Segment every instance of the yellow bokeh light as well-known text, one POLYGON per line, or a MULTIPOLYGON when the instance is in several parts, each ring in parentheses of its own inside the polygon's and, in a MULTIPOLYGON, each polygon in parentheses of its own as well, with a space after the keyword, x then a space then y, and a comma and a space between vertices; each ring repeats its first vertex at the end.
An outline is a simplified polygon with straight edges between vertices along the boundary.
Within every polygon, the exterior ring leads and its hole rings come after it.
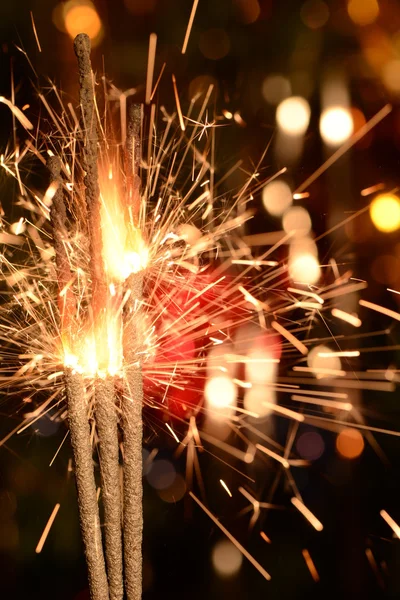
POLYGON ((340 432, 336 440, 336 446, 337 450, 342 457, 349 459, 354 459, 361 455, 364 448, 364 441, 363 437, 360 432, 356 429, 352 428, 346 428, 340 432))
POLYGON ((101 40, 102 34, 102 23, 93 3, 88 0, 69 0, 63 7, 64 26, 66 31, 72 39, 73 38, 80 33, 85 33, 92 39, 92 45, 96 45, 101 40))
POLYGON ((339 106, 334 106, 323 111, 320 120, 320 133, 323 140, 327 145, 336 146, 341 144, 351 137, 354 129, 354 125, 351 111, 347 108, 339 106))
POLYGON ((348 13, 353 22, 357 25, 363 26, 372 24, 377 18, 379 14, 379 5, 377 0, 350 0, 348 3, 348 13))
POLYGON ((222 540, 215 545, 212 552, 212 563, 215 570, 221 577, 233 577, 239 570, 242 563, 242 554, 229 540, 222 540))
POLYGON ((308 127, 310 119, 311 112, 309 104, 306 99, 299 96, 293 96, 284 100, 278 105, 276 113, 276 118, 278 126, 285 134, 295 136, 304 135, 308 127))
POLYGON ((375 227, 380 231, 388 233, 396 231, 400 226, 400 200, 395 194, 381 194, 374 199, 370 206, 370 213, 371 219, 375 227))
POLYGON ((288 184, 281 180, 276 180, 269 183, 263 188, 262 195, 262 199, 265 209, 273 216, 281 216, 289 207, 292 203, 292 193, 288 184))

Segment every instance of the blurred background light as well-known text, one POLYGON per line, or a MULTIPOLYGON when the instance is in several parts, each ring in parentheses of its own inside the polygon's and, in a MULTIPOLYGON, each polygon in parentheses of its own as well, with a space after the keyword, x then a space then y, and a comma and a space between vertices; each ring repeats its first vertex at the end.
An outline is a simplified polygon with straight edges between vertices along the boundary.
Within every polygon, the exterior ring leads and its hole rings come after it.
POLYGON ((339 433, 336 440, 336 447, 338 452, 343 458, 350 459, 354 459, 361 455, 363 451, 364 447, 364 441, 363 437, 360 432, 356 429, 352 428, 346 428, 339 433))
POLYGON ((205 57, 212 60, 218 60, 224 57, 229 53, 230 47, 230 40, 225 30, 216 28, 212 28, 202 32, 199 42, 199 46, 200 50, 205 57))
POLYGON ((304 135, 308 127, 310 119, 311 112, 309 104, 306 99, 299 96, 292 96, 282 101, 277 107, 276 116, 277 124, 282 131, 288 135, 292 135, 296 136, 300 135, 304 135))
POLYGON ((234 405, 237 397, 237 388, 236 386, 229 377, 221 375, 222 376, 214 376, 209 378, 206 383, 204 393, 209 409, 219 409, 228 408, 234 405))
POLYGON ((323 140, 328 146, 336 146, 341 144, 351 137, 354 127, 351 111, 347 108, 339 106, 335 106, 326 109, 322 112, 320 120, 320 133, 323 140))
POLYGON ((261 10, 258 0, 234 0, 234 4, 239 18, 242 23, 246 24, 250 24, 255 22, 258 18, 260 16, 261 10))
POLYGON ((56 25, 60 27, 57 21, 61 15, 62 19, 61 28, 67 32, 69 36, 73 39, 80 33, 86 33, 90 38, 93 46, 98 45, 103 37, 102 23, 99 15, 93 3, 89 0, 70 0, 63 4, 57 6, 61 8, 61 11, 55 12, 53 18, 56 25))
POLYGON ((269 103, 273 105, 277 105, 285 99, 291 94, 291 86, 289 80, 282 75, 278 74, 274 74, 265 78, 262 84, 262 94, 265 100, 269 103))
POLYGON ((308 460, 316 460, 321 457, 325 449, 325 445, 323 440, 321 436, 318 432, 311 431, 307 431, 299 436, 296 442, 296 447, 299 454, 303 459, 308 460))
POLYGON ((349 0, 347 9, 349 16, 353 22, 357 25, 363 26, 372 24, 376 20, 379 15, 379 5, 377 0, 349 0))
POLYGON ((158 490, 158 494, 160 498, 164 501, 168 503, 175 503, 179 501, 184 497, 186 490, 186 484, 184 478, 178 473, 174 479, 171 485, 164 489, 158 490))
POLYGON ((163 459, 157 459, 159 460, 154 460, 149 471, 146 476, 149 483, 152 487, 158 490, 168 489, 173 483, 175 479, 176 475, 176 471, 174 466, 170 461, 163 459))
POLYGON ((382 69, 382 76, 383 82, 387 89, 393 93, 400 94, 400 59, 394 59, 386 62, 382 69))
POLYGON ((292 206, 284 213, 282 221, 283 228, 286 233, 295 236, 305 236, 309 234, 311 230, 311 219, 308 211, 304 208, 300 206, 292 206))
POLYGON ((321 378, 327 377, 332 378, 336 372, 341 371, 341 362, 339 356, 324 356, 322 355, 332 353, 332 349, 323 345, 318 345, 310 351, 307 357, 307 362, 308 366, 316 377, 321 378))
POLYGON ((305 25, 311 29, 315 30, 320 28, 324 26, 327 22, 329 18, 330 14, 329 8, 326 2, 319 0, 307 0, 301 7, 300 15, 302 20, 305 25))
POLYGON ((124 0, 124 3, 127 9, 133 14, 139 16, 150 14, 154 12, 157 6, 157 0, 124 0))
POLYGON ((273 216, 281 216, 289 207, 292 203, 292 193, 288 184, 281 180, 276 180, 269 183, 263 188, 262 197, 263 204, 266 210, 273 216))
POLYGON ((400 226, 400 200, 395 194, 381 194, 373 200, 370 206, 370 213, 371 219, 375 227, 380 231, 389 233, 397 230, 400 226))
POLYGON ((289 257, 289 262, 288 266, 290 278, 295 282, 306 284, 313 284, 317 283, 321 275, 321 269, 317 257, 308 252, 298 252, 289 257))
POLYGON ((214 568, 218 575, 224 578, 228 578, 237 574, 241 567, 242 563, 242 555, 238 549, 228 540, 222 540, 215 545, 212 552, 212 563, 214 568))
POLYGON ((276 404, 276 391, 265 385, 253 385, 251 389, 245 390, 244 399, 244 408, 249 411, 256 414, 260 418, 270 415, 273 412, 270 404, 276 404))

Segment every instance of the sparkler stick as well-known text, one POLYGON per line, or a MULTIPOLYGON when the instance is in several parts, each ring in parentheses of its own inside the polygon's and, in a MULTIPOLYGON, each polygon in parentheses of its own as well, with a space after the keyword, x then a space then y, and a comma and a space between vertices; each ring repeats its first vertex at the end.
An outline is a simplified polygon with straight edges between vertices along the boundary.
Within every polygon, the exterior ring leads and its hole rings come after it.
MULTIPOLYGON (((124 477, 124 550, 126 591, 128 600, 140 600, 142 596, 142 533, 143 529, 142 486, 142 418, 143 386, 138 329, 138 318, 143 286, 143 274, 140 272, 129 275, 126 285, 129 296, 124 308, 124 359, 126 366, 123 402, 124 477)), ((131 164, 127 174, 131 176, 132 188, 130 198, 131 218, 136 218, 140 200, 139 195, 140 180, 138 175, 140 160, 140 109, 133 106, 128 127, 127 152, 131 164)))
MULTIPOLYGON (((85 386, 82 375, 66 367, 64 374, 68 404, 68 415, 71 443, 74 455, 75 471, 81 529, 88 569, 89 583, 91 594, 93 600, 109 600, 108 586, 105 568, 100 527, 100 522, 93 467, 92 451, 85 386)), ((71 278, 71 274, 64 242, 66 213, 63 201, 60 172, 60 161, 56 156, 49 160, 48 165, 53 185, 58 186, 54 195, 51 213, 59 290, 59 304, 62 332, 65 337, 64 342, 68 347, 72 340, 72 329, 73 320, 76 310, 75 299, 69 285, 71 278)))
MULTIPOLYGON (((92 289, 91 301, 93 324, 96 342, 97 363, 100 355, 106 363, 108 359, 104 350, 107 339, 107 329, 106 316, 108 291, 102 256, 101 208, 97 161, 98 157, 98 141, 96 119, 94 81, 90 58, 90 38, 85 34, 79 34, 75 39, 74 45, 80 73, 80 102, 85 133, 85 144, 83 150, 83 163, 86 174, 84 178, 86 203, 88 212, 88 224, 90 244, 92 289)), ((107 375, 105 379, 97 376, 94 382, 96 424, 98 429, 105 518, 105 536, 107 569, 111 600, 121 600, 123 596, 121 514, 121 503, 119 489, 119 455, 117 419, 114 395, 114 386, 113 379, 107 375)))

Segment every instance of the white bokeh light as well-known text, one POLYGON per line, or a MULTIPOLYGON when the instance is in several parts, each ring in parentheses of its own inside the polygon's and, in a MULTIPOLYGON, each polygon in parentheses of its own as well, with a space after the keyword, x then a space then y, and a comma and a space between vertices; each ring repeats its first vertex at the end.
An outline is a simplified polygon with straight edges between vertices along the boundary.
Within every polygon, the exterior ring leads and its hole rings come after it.
POLYGON ((280 180, 276 180, 269 183, 263 188, 262 197, 263 204, 266 210, 273 216, 280 216, 289 208, 292 203, 292 193, 290 187, 285 181, 280 180))
POLYGON ((224 409, 235 405, 237 394, 237 388, 230 378, 221 374, 220 376, 213 376, 208 379, 206 383, 204 393, 209 409, 224 409))
POLYGON ((328 146, 337 146, 343 143, 350 138, 353 132, 354 128, 353 118, 349 109, 341 106, 336 106, 325 109, 321 115, 320 122, 320 133, 323 140, 328 146))
POLYGON ((222 540, 215 545, 212 552, 212 563, 215 570, 219 576, 226 578, 234 576, 239 570, 242 564, 243 557, 240 551, 228 540, 222 540))
POLYGON ((286 134, 296 136, 304 135, 308 127, 310 119, 311 112, 309 104, 305 98, 298 96, 293 96, 284 100, 278 105, 276 113, 276 120, 279 128, 286 134))
POLYGON ((304 208, 300 206, 292 206, 284 213, 282 221, 283 228, 285 232, 294 236, 305 236, 310 233, 311 227, 311 219, 308 211, 304 208))

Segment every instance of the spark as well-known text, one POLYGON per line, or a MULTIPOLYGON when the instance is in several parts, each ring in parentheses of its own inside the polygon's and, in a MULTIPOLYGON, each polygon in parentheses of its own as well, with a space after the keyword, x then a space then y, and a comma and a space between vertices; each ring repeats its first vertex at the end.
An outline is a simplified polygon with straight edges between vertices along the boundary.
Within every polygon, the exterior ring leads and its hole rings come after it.
POLYGON ((285 328, 277 322, 273 321, 271 325, 274 329, 284 337, 297 349, 304 355, 308 355, 308 351, 307 347, 285 328))
POLYGON ((0 102, 6 105, 10 109, 12 113, 26 130, 33 130, 33 125, 21 110, 10 101, 5 98, 4 96, 0 96, 0 102))
POLYGON ((199 0, 194 0, 193 3, 192 8, 189 19, 182 48, 181 53, 185 55, 187 48, 189 39, 193 24, 199 0))
POLYGON ((185 131, 185 126, 179 98, 178 92, 175 75, 173 73, 172 76, 172 80, 174 92, 175 99, 177 108, 180 126, 182 131, 185 131))
POLYGON ((387 512, 386 510, 381 510, 380 513, 381 517, 385 520, 394 533, 396 537, 400 539, 400 527, 394 520, 387 512))
POLYGON ((357 328, 361 326, 362 322, 356 315, 350 314, 342 310, 335 308, 334 307, 331 311, 332 316, 333 316, 342 320, 348 323, 357 328))
POLYGON ((173 430, 171 426, 167 423, 165 424, 168 429, 178 444, 180 443, 179 439, 176 434, 173 430))
POLYGON ((35 551, 38 555, 42 550, 47 538, 54 521, 57 515, 60 505, 58 502, 54 507, 54 508, 45 527, 37 545, 35 551))
POLYGON ((265 533, 266 532, 262 531, 260 533, 261 538, 267 543, 270 544, 272 543, 270 539, 265 533))
POLYGON ((220 522, 196 496, 190 490, 189 494, 192 498, 200 507, 206 514, 214 523, 218 527, 243 555, 259 572, 267 581, 271 580, 271 576, 254 558, 238 541, 220 522))
POLYGON ((149 39, 149 46, 148 57, 147 72, 146 85, 145 100, 146 104, 149 104, 151 100, 151 96, 153 79, 155 59, 156 48, 157 42, 157 36, 155 33, 151 33, 149 39))
POLYGON ((296 189, 294 193, 298 194, 304 191, 355 144, 361 139, 370 131, 391 112, 392 108, 390 104, 387 104, 373 117, 366 123, 335 152, 309 177, 296 189))
POLYGON ((304 559, 312 577, 315 582, 318 582, 320 579, 318 572, 308 550, 303 548, 302 553, 304 559))
POLYGON ((35 38, 38 48, 39 52, 42 52, 41 46, 39 40, 35 23, 33 13, 34 12, 30 11, 31 21, 34 34, 35 38))
POLYGON ((310 523, 317 531, 323 531, 323 526, 322 524, 309 509, 305 506, 303 502, 296 497, 292 497, 291 500, 292 503, 297 509, 310 523))
POLYGON ((386 308, 380 305, 364 300, 360 299, 359 302, 360 305, 380 313, 394 319, 398 321, 400 321, 400 313, 394 311, 386 308))
POLYGON ((230 497, 232 498, 232 494, 225 482, 221 479, 220 478, 220 483, 221 485, 225 490, 229 496, 230 497))
POLYGON ((271 458, 282 464, 282 466, 286 469, 288 469, 290 465, 288 461, 284 458, 273 451, 260 444, 256 444, 256 448, 271 458))

